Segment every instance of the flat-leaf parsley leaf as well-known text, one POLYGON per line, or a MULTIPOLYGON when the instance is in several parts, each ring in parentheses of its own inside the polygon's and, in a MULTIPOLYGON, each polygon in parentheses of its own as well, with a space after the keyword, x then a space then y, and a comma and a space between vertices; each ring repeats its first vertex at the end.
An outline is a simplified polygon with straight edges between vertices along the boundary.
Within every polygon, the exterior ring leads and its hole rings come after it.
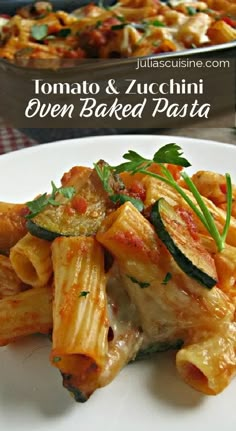
POLYGON ((70 199, 74 196, 75 192, 75 191, 74 187, 59 187, 59 188, 55 185, 53 181, 51 181, 52 191, 50 195, 49 194, 45 193, 32 201, 26 202, 26 204, 30 211, 30 213, 26 215, 26 219, 30 219, 34 217, 44 210, 49 204, 54 206, 58 206, 61 205, 61 202, 55 200, 56 196, 57 192, 58 193, 64 196, 65 198, 70 199))
POLYGON ((38 41, 43 40, 48 34, 48 25, 46 24, 43 24, 39 25, 33 25, 31 28, 31 34, 32 38, 38 41))

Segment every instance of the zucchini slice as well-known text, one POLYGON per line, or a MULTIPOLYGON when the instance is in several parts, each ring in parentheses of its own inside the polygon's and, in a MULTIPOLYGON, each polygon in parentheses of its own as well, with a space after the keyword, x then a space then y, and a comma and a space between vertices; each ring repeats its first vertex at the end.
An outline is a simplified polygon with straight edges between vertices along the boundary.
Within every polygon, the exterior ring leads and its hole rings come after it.
POLYGON ((90 236, 95 235, 107 213, 114 205, 109 198, 107 193, 104 189, 102 183, 95 170, 89 170, 89 172, 85 172, 82 178, 72 178, 66 185, 74 186, 76 190, 75 196, 69 200, 58 194, 55 199, 61 204, 57 206, 48 205, 45 209, 33 218, 27 221, 26 227, 31 234, 45 240, 51 241, 60 236, 90 236), (80 203, 84 203, 84 208, 80 203))
POLYGON ((132 361, 132 362, 140 360, 144 360, 152 357, 154 354, 167 351, 170 350, 178 350, 182 347, 184 343, 182 339, 176 339, 178 340, 168 341, 156 342, 145 348, 139 350, 136 356, 132 361))
POLYGON ((199 241, 192 236, 186 223, 176 211, 167 202, 164 198, 160 198, 153 206, 151 210, 150 219, 158 236, 163 242, 178 265, 187 275, 195 280, 209 289, 216 285, 217 281, 217 276, 214 261, 210 255, 199 241))

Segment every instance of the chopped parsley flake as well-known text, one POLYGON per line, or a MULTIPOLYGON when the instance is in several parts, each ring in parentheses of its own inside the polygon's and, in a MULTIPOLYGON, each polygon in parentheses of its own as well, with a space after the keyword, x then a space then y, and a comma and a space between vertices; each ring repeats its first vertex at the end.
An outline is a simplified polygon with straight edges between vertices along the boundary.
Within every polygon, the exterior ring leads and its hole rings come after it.
POLYGON ((134 283, 139 285, 141 289, 142 288, 146 288, 150 286, 150 283, 146 282, 142 282, 138 280, 131 276, 127 276, 129 275, 126 276, 134 283))
POLYGON ((85 297, 91 292, 87 291, 81 291, 79 295, 79 297, 85 297))
POLYGON ((31 34, 32 38, 39 41, 44 39, 48 34, 48 25, 44 24, 40 25, 33 25, 31 28, 31 34))
POLYGON ((196 8, 192 7, 193 6, 189 6, 186 8, 189 15, 192 16, 196 14, 197 12, 196 8))
POLYGON ((172 276, 173 275, 169 272, 167 272, 167 273, 163 280, 161 284, 163 285, 167 285, 167 283, 171 280, 172 276))

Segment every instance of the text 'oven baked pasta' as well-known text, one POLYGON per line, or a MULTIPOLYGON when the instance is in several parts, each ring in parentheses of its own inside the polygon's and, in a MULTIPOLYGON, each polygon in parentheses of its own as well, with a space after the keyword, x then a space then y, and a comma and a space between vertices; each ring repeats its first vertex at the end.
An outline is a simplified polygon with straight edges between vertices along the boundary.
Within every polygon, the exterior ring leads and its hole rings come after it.
POLYGON ((93 58, 114 58, 137 57, 221 44, 236 40, 236 5, 235 0, 211 0, 199 1, 171 0, 164 2, 157 0, 122 0, 107 8, 105 4, 96 5, 92 3, 70 13, 61 10, 53 12, 53 6, 47 2, 38 2, 18 10, 15 16, 11 17, 4 15, 0 16, 0 57, 15 62, 30 59, 54 59, 65 58, 70 59, 93 58))
POLYGON ((24 204, 0 203, 0 345, 4 346, 30 334, 41 333, 52 337, 50 361, 61 373, 64 387, 72 392, 76 401, 84 402, 97 389, 110 383, 125 365, 135 360, 147 358, 154 353, 170 349, 176 351, 176 368, 185 382, 204 394, 215 395, 224 390, 236 372, 236 286, 236 209, 235 205, 236 189, 228 173, 224 176, 213 172, 199 171, 190 178, 184 169, 191 165, 183 156, 181 148, 175 144, 167 144, 157 150, 152 159, 148 159, 131 150, 124 155, 124 163, 114 167, 100 159, 92 168, 76 166, 63 175, 60 187, 51 182, 52 192, 38 195, 35 199, 24 204))

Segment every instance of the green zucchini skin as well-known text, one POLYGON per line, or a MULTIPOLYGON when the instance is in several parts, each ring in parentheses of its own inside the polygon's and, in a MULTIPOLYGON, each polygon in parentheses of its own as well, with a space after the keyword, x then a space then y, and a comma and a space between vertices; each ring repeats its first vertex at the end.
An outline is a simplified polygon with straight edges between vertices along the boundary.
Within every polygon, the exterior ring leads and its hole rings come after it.
POLYGON ((182 339, 178 339, 170 342, 166 341, 158 342, 152 344, 146 348, 144 349, 139 350, 139 351, 136 356, 132 362, 147 359, 151 357, 156 353, 158 353, 170 350, 178 350, 182 347, 184 343, 182 339))
POLYGON ((28 220, 26 224, 27 229, 31 234, 32 235, 37 237, 48 241, 52 241, 59 236, 63 236, 58 232, 54 232, 46 229, 42 227, 30 220, 28 220))
MULTIPOLYGON (((198 266, 188 258, 187 253, 188 251, 186 247, 186 254, 182 251, 180 249, 177 243, 171 236, 168 231, 168 226, 163 222, 162 207, 165 204, 165 209, 169 207, 170 211, 174 211, 172 207, 166 202, 164 198, 160 198, 159 200, 155 202, 151 210, 150 216, 150 220, 153 225, 158 236, 165 245, 176 262, 181 269, 190 277, 194 279, 205 287, 210 289, 216 285, 217 279, 198 266)), ((197 262, 201 262, 204 266, 202 256, 198 256, 196 260, 197 262)), ((188 234, 187 225, 186 227, 186 234, 188 234)), ((190 239, 192 239, 189 234, 190 239)))
POLYGON ((7 250, 0 250, 0 255, 3 255, 8 257, 9 255, 9 251, 7 250))

